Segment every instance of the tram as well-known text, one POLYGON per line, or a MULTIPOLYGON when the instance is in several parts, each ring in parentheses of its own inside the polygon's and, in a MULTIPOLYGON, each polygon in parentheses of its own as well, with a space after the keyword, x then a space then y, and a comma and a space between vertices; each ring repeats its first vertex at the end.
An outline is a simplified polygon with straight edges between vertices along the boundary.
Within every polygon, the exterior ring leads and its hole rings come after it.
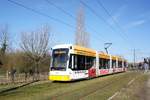
POLYGON ((121 72, 123 72, 127 70, 127 62, 124 58, 117 56, 115 56, 94 50, 87 48, 75 45, 69 44, 64 44, 62 45, 57 45, 52 48, 52 59, 50 67, 49 76, 49 80, 56 81, 69 81, 83 79, 87 79, 97 77, 103 75, 111 74, 121 72))

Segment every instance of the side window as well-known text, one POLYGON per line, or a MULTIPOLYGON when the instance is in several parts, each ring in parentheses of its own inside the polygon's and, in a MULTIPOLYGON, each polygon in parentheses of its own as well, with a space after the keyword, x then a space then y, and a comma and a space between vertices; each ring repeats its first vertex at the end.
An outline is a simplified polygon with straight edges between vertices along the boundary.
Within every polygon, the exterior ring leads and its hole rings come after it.
POLYGON ((120 68, 120 61, 118 61, 118 68, 120 68))
POLYGON ((118 63, 118 67, 121 68, 122 68, 122 61, 119 61, 118 63))
POLYGON ((95 59, 96 58, 92 57, 87 56, 85 60, 86 60, 85 65, 86 69, 90 69, 90 68, 95 66, 95 59))
POLYGON ((70 55, 69 64, 69 68, 73 70, 87 70, 91 68, 91 67, 95 67, 96 63, 96 59, 97 58, 88 56, 76 55, 70 55))
POLYGON ((78 59, 76 55, 74 57, 74 69, 77 70, 79 68, 77 67, 78 65, 77 59, 78 59))
POLYGON ((85 70, 85 56, 79 55, 71 55, 70 58, 69 64, 69 68, 71 68, 73 70, 85 70), (72 64, 73 64, 73 65, 72 66, 72 64))
POLYGON ((120 67, 122 68, 122 60, 120 63, 120 67))
POLYGON ((114 60, 112 60, 112 68, 115 68, 116 66, 116 61, 114 60))
POLYGON ((103 69, 104 63, 103 59, 101 57, 99 60, 99 69, 103 69))
POLYGON ((110 67, 110 61, 111 60, 107 59, 107 69, 111 68, 110 67))
POLYGON ((71 70, 73 66, 72 65, 72 59, 73 55, 70 55, 69 63, 69 67, 71 70))
POLYGON ((125 61, 124 63, 124 67, 127 67, 127 65, 125 61))
POLYGON ((77 55, 70 55, 69 64, 69 68, 73 70, 78 70, 78 66, 77 63, 78 65, 77 60, 77 55))
POLYGON ((100 58, 99 61, 99 69, 106 69, 110 67, 110 61, 111 60, 107 59, 100 58))
POLYGON ((108 60, 104 59, 104 69, 107 69, 108 65, 107 61, 108 60))
POLYGON ((77 55, 77 66, 79 70, 85 70, 85 56, 79 55, 77 55))

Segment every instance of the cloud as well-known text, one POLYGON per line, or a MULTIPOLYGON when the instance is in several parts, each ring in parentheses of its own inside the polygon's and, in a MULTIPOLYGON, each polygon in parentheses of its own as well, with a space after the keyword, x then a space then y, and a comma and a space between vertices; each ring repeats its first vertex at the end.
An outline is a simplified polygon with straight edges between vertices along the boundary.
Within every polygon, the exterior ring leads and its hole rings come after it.
POLYGON ((121 6, 114 14, 113 13, 111 18, 108 19, 108 24, 109 22, 112 26, 114 23, 114 21, 113 21, 114 20, 118 22, 121 16, 123 15, 124 11, 127 7, 127 5, 125 5, 121 6), (112 21, 112 18, 114 19, 112 21))
POLYGON ((127 29, 131 29, 132 28, 137 27, 147 22, 146 20, 142 19, 143 20, 139 20, 128 23, 124 28, 127 29))
POLYGON ((150 20, 150 16, 149 18, 150 14, 150 11, 142 13, 135 17, 137 20, 133 21, 130 22, 125 25, 124 28, 126 30, 133 28, 138 27, 146 23, 150 20))
POLYGON ((148 19, 149 21, 150 17, 149 18, 150 14, 150 11, 148 11, 139 15, 139 18, 146 19, 148 19))

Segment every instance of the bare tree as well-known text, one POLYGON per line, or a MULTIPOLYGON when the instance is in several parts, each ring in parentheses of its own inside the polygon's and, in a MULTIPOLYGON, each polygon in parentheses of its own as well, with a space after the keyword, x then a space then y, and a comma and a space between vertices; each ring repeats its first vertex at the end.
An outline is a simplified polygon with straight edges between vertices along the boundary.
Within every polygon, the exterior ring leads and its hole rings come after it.
POLYGON ((45 26, 41 26, 43 27, 38 30, 30 32, 23 32, 21 35, 21 47, 24 51, 27 56, 33 61, 35 66, 33 66, 33 68, 31 72, 32 72, 31 74, 35 75, 33 74, 35 71, 36 75, 36 78, 40 77, 39 76, 39 65, 43 60, 47 53, 49 49, 49 41, 50 35, 49 33, 50 29, 46 24, 45 26))
POLYGON ((77 27, 75 37, 75 43, 76 45, 80 45, 85 47, 89 47, 89 35, 86 31, 85 33, 85 22, 84 11, 82 7, 82 5, 79 9, 79 11, 77 17, 77 25, 76 29, 77 27))
POLYGON ((8 46, 8 39, 9 41, 8 36, 9 34, 8 29, 8 25, 4 25, 0 27, 0 64, 3 65, 5 61, 4 57, 5 58, 6 51, 8 46))

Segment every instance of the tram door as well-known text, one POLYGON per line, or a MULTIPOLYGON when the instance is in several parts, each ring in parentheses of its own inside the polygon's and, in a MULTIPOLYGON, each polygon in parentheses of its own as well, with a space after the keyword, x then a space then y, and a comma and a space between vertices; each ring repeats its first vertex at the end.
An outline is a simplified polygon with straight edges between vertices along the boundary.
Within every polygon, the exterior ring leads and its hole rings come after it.
POLYGON ((89 71, 85 70, 85 56, 79 55, 72 55, 72 66, 73 74, 72 75, 73 79, 79 79, 88 77, 88 72, 89 71))

